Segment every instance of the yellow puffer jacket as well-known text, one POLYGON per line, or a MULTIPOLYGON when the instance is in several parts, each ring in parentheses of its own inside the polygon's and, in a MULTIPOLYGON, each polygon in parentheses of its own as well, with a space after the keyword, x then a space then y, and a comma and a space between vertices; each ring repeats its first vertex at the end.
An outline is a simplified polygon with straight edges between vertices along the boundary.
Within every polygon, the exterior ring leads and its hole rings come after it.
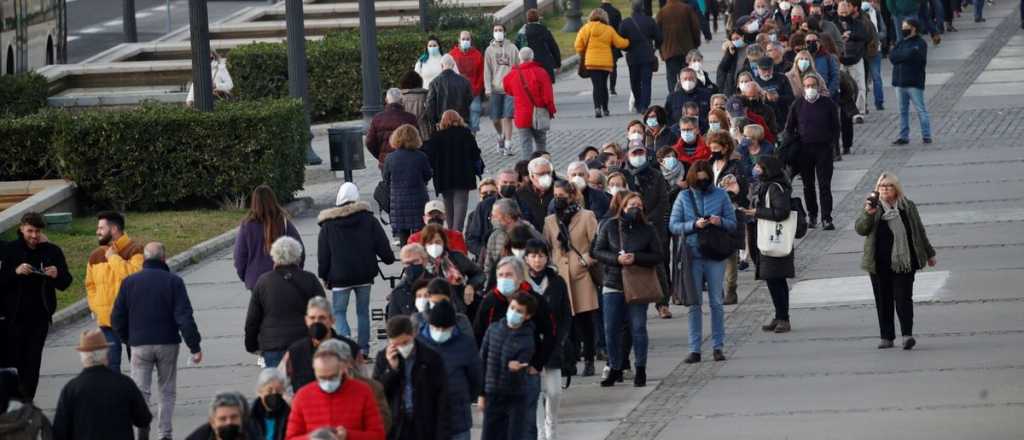
POLYGON ((597 70, 612 71, 614 64, 612 46, 621 49, 626 49, 629 45, 629 40, 620 36, 612 27, 599 21, 590 21, 579 30, 575 42, 575 51, 582 56, 585 51, 585 67, 589 70, 597 70))
POLYGON ((113 243, 116 254, 107 259, 106 254, 108 246, 101 246, 94 250, 90 255, 86 273, 85 283, 88 304, 99 326, 109 328, 111 312, 121 284, 124 279, 142 269, 144 259, 143 252, 143 246, 135 243, 127 235, 123 235, 113 243))

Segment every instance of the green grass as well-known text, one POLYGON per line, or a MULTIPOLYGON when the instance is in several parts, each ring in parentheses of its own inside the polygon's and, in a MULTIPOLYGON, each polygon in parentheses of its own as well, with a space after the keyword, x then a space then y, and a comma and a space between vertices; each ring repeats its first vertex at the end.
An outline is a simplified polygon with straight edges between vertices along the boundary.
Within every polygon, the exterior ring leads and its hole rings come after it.
MULTIPOLYGON (((238 226, 245 211, 237 210, 197 210, 195 211, 172 211, 137 213, 126 213, 128 235, 137 242, 160 241, 164 243, 167 249, 168 255, 175 255, 197 244, 238 226)), ((61 247, 74 279, 72 285, 64 292, 57 291, 58 309, 62 309, 85 296, 84 282, 86 265, 89 254, 98 246, 95 233, 96 221, 92 215, 84 215, 74 218, 70 229, 66 231, 46 230, 45 232, 51 242, 61 247)), ((11 240, 16 237, 14 228, 1 234, 2 240, 11 240)))
MULTIPOLYGON (((576 53, 574 45, 576 36, 576 32, 570 33, 562 32, 565 22, 564 13, 560 11, 559 12, 549 11, 543 14, 542 22, 552 33, 560 49, 563 58, 569 57, 576 53)), ((590 12, 601 5, 601 0, 581 0, 581 7, 582 19, 583 25, 587 23, 590 12)), ((625 19, 631 15, 631 0, 612 0, 612 5, 619 9, 625 19)), ((658 3, 654 2, 653 8, 655 9, 654 13, 657 14, 658 3)))

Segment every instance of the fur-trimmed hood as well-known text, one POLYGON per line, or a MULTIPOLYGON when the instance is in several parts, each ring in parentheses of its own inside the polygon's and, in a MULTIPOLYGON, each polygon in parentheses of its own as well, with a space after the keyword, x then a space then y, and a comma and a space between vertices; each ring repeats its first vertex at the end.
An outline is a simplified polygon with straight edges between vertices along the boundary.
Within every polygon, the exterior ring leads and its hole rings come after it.
POLYGON ((343 206, 322 210, 318 216, 318 224, 322 224, 327 221, 337 219, 346 218, 360 212, 372 212, 369 203, 360 201, 343 206))

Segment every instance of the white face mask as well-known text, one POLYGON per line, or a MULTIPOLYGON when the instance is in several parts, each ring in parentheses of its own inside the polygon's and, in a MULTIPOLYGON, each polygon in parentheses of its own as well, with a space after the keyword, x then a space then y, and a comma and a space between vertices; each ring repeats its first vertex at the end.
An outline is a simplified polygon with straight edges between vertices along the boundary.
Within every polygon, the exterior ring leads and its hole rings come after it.
POLYGON ((415 302, 415 306, 417 310, 421 313, 423 313, 429 310, 430 303, 429 302, 429 298, 416 298, 415 302))
POLYGON ((337 378, 328 380, 322 379, 318 379, 318 385, 322 391, 326 393, 331 394, 338 390, 341 384, 341 378, 339 377, 337 378))
POLYGON ((443 329, 432 326, 429 326, 429 333, 432 339, 438 344, 442 344, 448 341, 451 337, 453 332, 453 328, 443 329))
POLYGON ((681 86, 683 90, 688 92, 691 91, 696 88, 696 82, 691 80, 685 80, 681 82, 681 86))
POLYGON ((752 20, 746 27, 748 33, 756 33, 760 28, 760 24, 755 20, 752 20))
POLYGON ((407 359, 411 354, 413 350, 414 346, 414 342, 410 342, 405 345, 397 347, 398 352, 402 357, 407 359))
POLYGON ((779 3, 779 8, 784 11, 787 11, 791 9, 792 5, 792 4, 786 1, 783 1, 779 3))
POLYGON ((635 168, 639 168, 645 165, 648 159, 644 156, 630 156, 629 159, 630 164, 635 168))
POLYGON ((691 63, 690 62, 689 66, 692 70, 697 71, 702 71, 702 63, 696 61, 691 63))
POLYGON ((524 257, 526 253, 525 249, 511 249, 513 256, 520 258, 524 257))
POLYGON ((540 188, 545 190, 549 188, 552 184, 553 179, 551 175, 545 175, 538 177, 537 182, 540 188))
POLYGON ((493 39, 498 42, 502 42, 504 39, 504 32, 500 31, 495 31, 493 34, 493 39))
POLYGON ((616 186, 609 186, 606 191, 611 195, 613 196, 617 194, 619 192, 623 190, 623 188, 616 186))
POLYGON ((631 132, 627 135, 628 140, 633 141, 639 141, 643 140, 643 133, 631 132))
POLYGON ((428 254, 433 258, 439 258, 443 254, 444 250, 443 245, 437 244, 429 244, 425 246, 425 248, 428 254))
POLYGON ((753 90, 753 83, 751 82, 742 82, 744 83, 740 83, 740 88, 743 93, 748 93, 753 90))
POLYGON ((819 95, 818 94, 818 90, 815 86, 811 88, 805 88, 804 93, 805 97, 807 101, 812 102, 816 101, 819 95))
POLYGON ((586 188, 587 184, 586 180, 581 176, 574 176, 576 177, 572 177, 571 181, 573 184, 577 189, 577 190, 581 191, 586 188))

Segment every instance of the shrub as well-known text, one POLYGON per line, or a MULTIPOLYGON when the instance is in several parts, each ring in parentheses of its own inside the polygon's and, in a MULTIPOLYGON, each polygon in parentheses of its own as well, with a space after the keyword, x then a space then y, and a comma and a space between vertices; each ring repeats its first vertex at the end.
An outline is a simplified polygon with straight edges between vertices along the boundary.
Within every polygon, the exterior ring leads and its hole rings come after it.
POLYGON ((30 115, 47 106, 47 101, 49 86, 46 79, 37 73, 32 72, 23 74, 0 76, 0 118, 9 118, 30 115))
POLYGON ((0 118, 0 139, 4 139, 0 146, 0 154, 3 158, 0 162, 0 181, 42 179, 59 177, 53 157, 51 147, 56 120, 64 113, 56 110, 50 110, 19 118, 0 118))

